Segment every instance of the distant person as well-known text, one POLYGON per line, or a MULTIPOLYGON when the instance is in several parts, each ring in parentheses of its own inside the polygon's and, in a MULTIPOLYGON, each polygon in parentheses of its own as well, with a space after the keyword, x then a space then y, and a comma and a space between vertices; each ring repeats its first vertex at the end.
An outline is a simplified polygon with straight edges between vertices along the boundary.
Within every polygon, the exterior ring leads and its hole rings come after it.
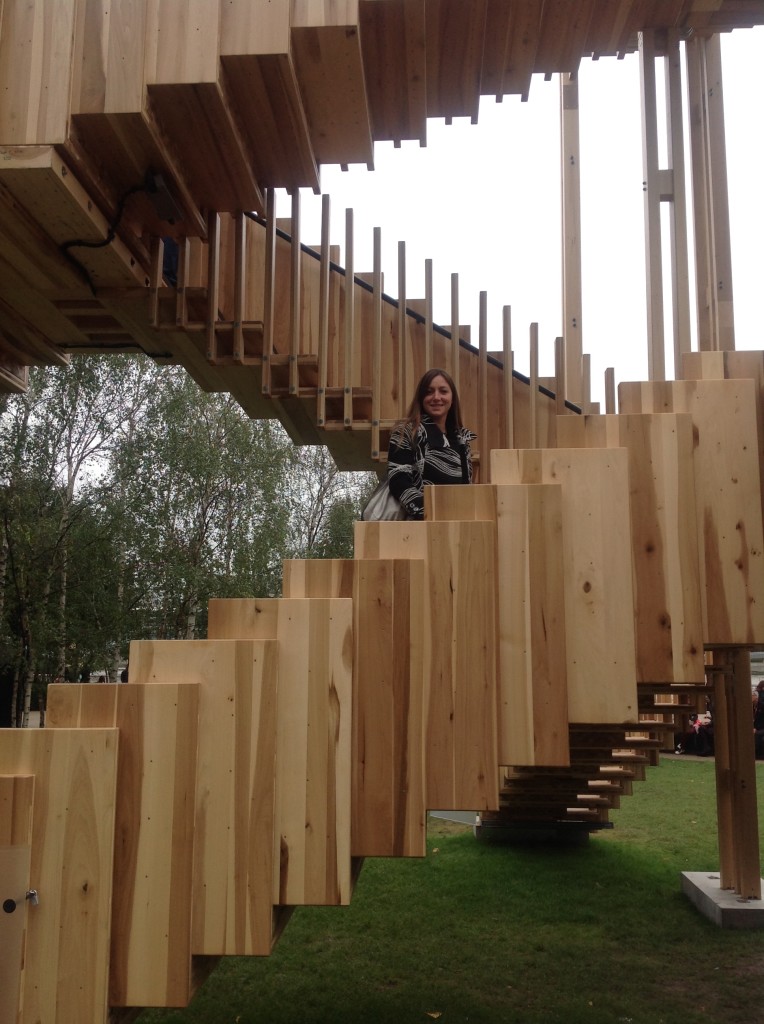
POLYGON ((470 443, 477 436, 463 425, 458 394, 454 381, 444 370, 434 368, 427 371, 419 382, 406 417, 393 430, 388 449, 388 478, 390 490, 412 520, 424 520, 424 486, 443 484, 468 484, 472 482, 472 459, 470 443))
POLYGON ((755 755, 757 759, 764 759, 764 680, 761 680, 757 685, 754 698, 753 711, 753 721, 755 748, 755 755))
POLYGON ((120 675, 120 683, 128 683, 128 667, 126 666, 122 671, 120 675))

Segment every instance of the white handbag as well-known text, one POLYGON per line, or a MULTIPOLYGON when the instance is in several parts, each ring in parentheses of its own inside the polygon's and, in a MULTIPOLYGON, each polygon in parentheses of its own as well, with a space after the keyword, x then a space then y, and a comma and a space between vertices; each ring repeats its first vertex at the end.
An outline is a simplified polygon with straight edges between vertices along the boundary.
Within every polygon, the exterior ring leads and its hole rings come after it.
POLYGON ((365 521, 393 521, 406 520, 408 516, 405 510, 390 491, 387 476, 376 486, 362 512, 361 519, 365 521))

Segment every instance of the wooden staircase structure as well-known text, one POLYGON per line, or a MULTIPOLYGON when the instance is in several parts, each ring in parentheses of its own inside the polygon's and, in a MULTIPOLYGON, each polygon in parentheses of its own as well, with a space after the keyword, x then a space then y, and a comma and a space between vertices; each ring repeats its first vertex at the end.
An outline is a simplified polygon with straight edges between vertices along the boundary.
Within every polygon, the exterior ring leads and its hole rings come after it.
POLYGON ((380 468, 389 434, 420 374, 432 364, 448 368, 458 383, 467 422, 477 431, 478 484, 428 489, 425 523, 357 523, 354 560, 285 562, 282 598, 211 602, 207 640, 131 644, 129 685, 50 687, 46 729, 0 731, 0 1016, 3 1021, 98 1024, 144 1006, 183 1006, 218 956, 268 954, 296 905, 346 905, 365 856, 424 856, 427 809, 466 809, 507 826, 596 828, 672 742, 677 722, 714 694, 721 882, 745 898, 761 898, 750 696, 750 651, 764 645, 764 481, 764 355, 718 344, 680 354, 681 380, 622 384, 603 416, 589 400, 575 340, 558 340, 555 381, 539 380, 534 344, 529 378, 513 373, 511 322, 505 314, 502 358, 489 354, 483 322, 476 347, 463 336, 454 301, 453 329, 432 323, 431 302, 406 298, 404 253, 397 301, 384 294, 377 236, 372 274, 355 273, 350 213, 344 268, 329 245, 327 198, 319 248, 300 244, 299 187, 317 187, 321 162, 372 162, 374 140, 425 139, 427 116, 476 116, 480 93, 527 95, 533 73, 573 75, 583 56, 625 53, 647 37, 654 52, 668 52, 684 38, 703 55, 720 31, 764 22, 759 4, 683 0, 668 4, 425 0, 157 1, 30 3, 0 4, 0 380, 6 390, 23 390, 28 366, 64 364, 73 353, 140 351, 186 368, 204 389, 230 391, 251 416, 278 416, 298 444, 326 443, 343 469, 380 468), (293 191, 291 222, 277 223, 273 189, 293 191), (163 267, 166 238, 178 244, 174 285, 163 267))

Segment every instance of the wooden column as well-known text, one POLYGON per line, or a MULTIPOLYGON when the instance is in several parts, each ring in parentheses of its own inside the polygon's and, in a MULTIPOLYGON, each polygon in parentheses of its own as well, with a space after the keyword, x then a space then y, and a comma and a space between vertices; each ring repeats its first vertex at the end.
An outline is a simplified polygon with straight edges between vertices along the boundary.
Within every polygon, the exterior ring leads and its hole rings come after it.
POLYGON ((639 33, 640 76, 641 80, 643 171, 646 276, 647 325, 648 335, 648 376, 651 381, 665 381, 664 318, 662 275, 660 209, 660 173, 658 159, 658 147, 654 36, 652 30, 639 33))
POLYGON ((705 39, 693 39, 686 44, 692 163, 698 336, 700 350, 730 350, 735 348, 730 237, 720 44, 719 35, 705 39))
POLYGON ((353 209, 347 208, 346 214, 345 265, 344 300, 344 411, 343 418, 345 428, 351 428, 353 419, 353 400, 352 396, 353 378, 353 361, 355 306, 354 271, 354 256, 353 245, 354 239, 353 216, 353 209))
POLYGON ((563 222, 562 254, 563 260, 563 312, 565 389, 564 394, 572 401, 579 405, 583 399, 582 376, 582 287, 579 117, 578 84, 576 76, 566 74, 560 76, 562 218, 563 222))
POLYGON ((207 345, 207 359, 213 362, 217 357, 217 342, 216 325, 219 309, 220 281, 220 215, 215 211, 211 211, 208 215, 208 252, 207 315, 206 329, 207 345))
POLYGON ((678 32, 669 32, 665 70, 668 160, 669 169, 666 173, 666 185, 670 185, 670 195, 661 195, 664 201, 669 200, 670 254, 672 289, 674 377, 679 376, 682 354, 691 350, 689 284, 689 259, 688 248, 682 98, 681 59, 678 32))
POLYGON ((246 276, 245 219, 243 211, 237 211, 234 217, 234 302, 233 325, 233 363, 242 365, 244 357, 244 340, 243 329, 246 276))
POLYGON ((530 346, 529 350, 530 366, 529 379, 530 383, 529 404, 530 423, 529 436, 529 447, 537 448, 537 415, 539 382, 538 377, 538 324, 533 322, 530 326, 530 346))
POLYGON ((276 250, 276 223, 275 188, 268 188, 266 203, 266 229, 265 252, 263 330, 262 375, 262 393, 268 396, 271 391, 271 360, 274 350, 275 284, 276 250))
POLYGON ((432 368, 433 343, 433 260, 428 258, 425 262, 425 370, 432 368))
POLYGON ((406 404, 408 399, 407 378, 407 333, 406 298, 406 244, 403 240, 398 242, 398 350, 397 401, 398 418, 404 418, 406 411, 406 404))
POLYGON ((381 382, 382 376, 382 303, 383 281, 381 253, 381 228, 375 226, 373 237, 373 324, 372 347, 372 428, 371 453, 373 459, 379 459, 380 455, 381 382))
POLYGON ((761 899, 761 882, 753 728, 752 721, 750 651, 739 648, 714 651, 714 667, 721 670, 715 673, 714 733, 720 866, 720 888, 733 889, 744 899, 761 899))
POLYGON ((300 349, 301 317, 301 258, 300 235, 300 200, 299 189, 295 189, 291 198, 291 269, 290 314, 289 369, 289 395, 297 395, 299 391, 299 372, 298 357, 300 349))
POLYGON ((488 401, 487 320, 487 292, 481 291, 479 295, 479 365, 478 370, 479 392, 479 428, 480 432, 479 443, 480 459, 478 481, 482 483, 490 483, 490 452, 488 439, 489 419, 488 401))
POLYGON ((459 352, 460 346, 459 307, 459 278, 457 273, 452 273, 451 278, 451 357, 452 361, 450 370, 458 392, 459 389, 459 352))
POLYGON ((323 426, 326 418, 326 391, 328 380, 329 313, 330 263, 330 195, 323 195, 322 201, 321 249, 320 268, 319 313, 318 364, 318 388, 317 421, 319 426, 323 426))
POLYGON ((514 394, 513 381, 514 359, 512 348, 511 321, 511 306, 503 306, 503 376, 505 403, 506 424, 504 441, 507 448, 514 448, 514 394))

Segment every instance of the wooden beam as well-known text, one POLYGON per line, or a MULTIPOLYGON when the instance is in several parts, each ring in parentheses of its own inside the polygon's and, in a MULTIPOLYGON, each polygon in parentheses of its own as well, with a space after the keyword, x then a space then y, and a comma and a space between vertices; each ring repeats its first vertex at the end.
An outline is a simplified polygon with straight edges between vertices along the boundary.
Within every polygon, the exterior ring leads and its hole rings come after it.
POLYGON ((674 377, 679 377, 682 354, 691 350, 689 283, 689 260, 687 226, 682 98, 681 57, 678 33, 672 30, 668 37, 665 71, 668 158, 672 176, 672 193, 669 205, 670 249, 672 292, 674 377))
POLYGON ((319 426, 323 426, 326 418, 326 390, 328 381, 329 317, 330 264, 330 197, 326 193, 322 198, 321 242, 320 265, 318 359, 318 387, 317 420, 319 426))
POLYGON ((505 416, 505 432, 504 439, 506 447, 514 449, 514 385, 513 381, 514 359, 512 348, 511 321, 511 307, 507 304, 503 309, 503 377, 505 416))
POLYGON ((664 318, 661 243, 659 167, 658 162, 658 138, 655 63, 656 59, 654 33, 650 30, 639 33, 639 41, 641 94, 642 104, 642 137, 647 310, 648 352, 648 376, 651 381, 665 381, 664 318))
POLYGON ((270 395, 272 386, 271 359, 274 352, 274 342, 276 247, 276 223, 275 188, 268 188, 266 202, 266 231, 264 261, 263 350, 262 359, 262 394, 270 395))
POLYGON ((565 351, 564 365, 565 379, 564 395, 579 405, 583 396, 581 365, 583 348, 582 331, 581 205, 580 180, 579 108, 578 82, 576 76, 565 74, 560 76, 562 217, 563 221, 562 256, 563 288, 563 332, 565 351))
POLYGON ((381 384, 382 374, 382 297, 383 285, 381 251, 381 228, 375 226, 373 236, 373 319, 372 342, 372 394, 371 398, 372 436, 371 454, 373 459, 379 459, 380 453, 381 384))
POLYGON ((408 351, 408 320, 406 312, 406 245, 405 241, 399 241, 398 246, 398 373, 397 378, 398 400, 398 418, 403 418, 406 412, 408 397, 407 379, 408 351))
POLYGON ((353 355, 355 328, 354 249, 353 210, 349 207, 346 211, 345 255, 344 304, 344 408, 343 419, 345 428, 351 428, 353 423, 353 402, 352 398, 353 376, 353 355))

